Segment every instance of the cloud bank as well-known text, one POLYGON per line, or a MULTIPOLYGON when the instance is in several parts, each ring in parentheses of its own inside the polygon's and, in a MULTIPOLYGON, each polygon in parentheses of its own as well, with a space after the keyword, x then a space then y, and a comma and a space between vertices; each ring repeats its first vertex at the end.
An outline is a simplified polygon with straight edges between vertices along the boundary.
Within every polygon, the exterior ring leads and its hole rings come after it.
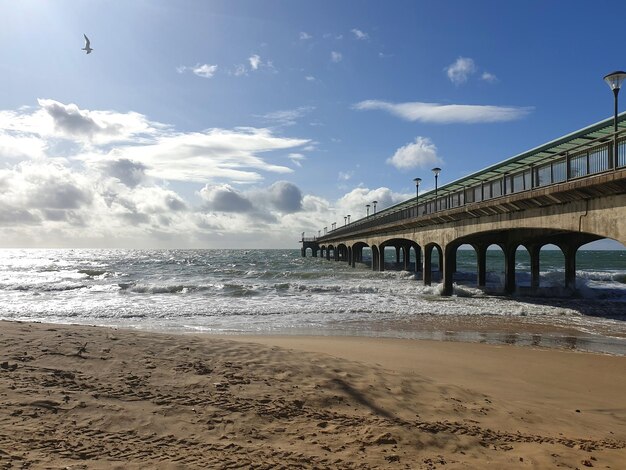
POLYGON ((335 221, 348 209, 354 212, 353 218, 358 218, 357 203, 373 197, 379 200, 382 207, 402 198, 384 187, 372 191, 361 188, 333 202, 305 192, 287 178, 293 170, 285 162, 297 167, 307 160, 306 151, 314 144, 305 138, 282 136, 269 129, 244 127, 183 132, 170 125, 156 122, 139 113, 89 109, 49 99, 40 99, 37 106, 0 111, 0 219, 0 239, 4 247, 129 247, 134 248, 217 247, 244 248, 263 247, 276 248, 293 247, 301 232, 314 233, 335 221), (277 181, 265 181, 269 177, 278 177, 277 181))

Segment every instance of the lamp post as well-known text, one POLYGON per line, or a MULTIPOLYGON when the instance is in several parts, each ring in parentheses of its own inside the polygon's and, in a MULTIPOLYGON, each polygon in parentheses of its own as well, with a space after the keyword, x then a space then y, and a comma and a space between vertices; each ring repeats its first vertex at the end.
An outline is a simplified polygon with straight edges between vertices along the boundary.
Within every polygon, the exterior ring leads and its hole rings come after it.
POLYGON ((366 204, 366 217, 369 217, 369 214, 370 204, 366 204))
POLYGON ((327 233, 327 227, 328 229, 327 225, 325 228, 324 226, 324 235, 328 234, 327 233))
POLYGON ((414 181, 416 185, 416 217, 419 216, 419 187, 421 180, 422 182, 421 178, 417 177, 418 178, 414 178, 413 182, 414 181))
POLYGON ((618 159, 617 156, 618 148, 617 143, 618 121, 618 96, 622 83, 626 78, 626 72, 620 71, 615 71, 605 76, 604 79, 612 90, 614 95, 614 137, 613 156, 611 164, 611 168, 615 168, 618 159))
POLYGON ((373 202, 372 200, 373 208, 373 213, 376 214, 376 206, 378 202, 379 201, 374 200, 373 202))
POLYGON ((351 215, 349 213, 347 216, 347 223, 350 224, 350 219, 351 215))
POLYGON ((344 228, 347 224, 347 216, 344 216, 344 228))
POLYGON ((434 172, 435 182, 435 213, 437 210, 437 204, 438 206, 437 199, 438 177, 442 168, 436 167, 432 169, 433 174, 434 172))

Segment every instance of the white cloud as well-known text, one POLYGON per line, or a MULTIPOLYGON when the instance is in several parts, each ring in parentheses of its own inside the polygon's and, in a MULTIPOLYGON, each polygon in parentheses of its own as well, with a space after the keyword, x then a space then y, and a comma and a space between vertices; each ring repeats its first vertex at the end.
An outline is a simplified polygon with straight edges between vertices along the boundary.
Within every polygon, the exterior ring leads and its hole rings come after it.
POLYGON ((390 164, 399 169, 410 169, 410 168, 435 166, 441 164, 442 160, 437 154, 437 148, 429 138, 417 136, 415 141, 397 149, 393 156, 387 159, 386 163, 390 164))
POLYGON ((514 107, 483 105, 446 105, 435 103, 412 102, 400 103, 393 103, 376 100, 367 100, 355 104, 354 108, 358 110, 383 110, 403 119, 410 121, 444 124, 455 123, 481 123, 511 121, 522 118, 529 114, 534 109, 530 107, 514 107))
POLYGON ((303 154, 299 153, 289 153, 288 157, 293 163, 294 164, 299 167, 302 167, 302 162, 306 160, 306 158, 303 154))
POLYGON ((311 82, 316 80, 314 76, 307 75, 309 76, 305 76, 305 80, 310 81, 311 81, 311 82))
POLYGON ((262 62, 260 56, 256 54, 255 54, 248 58, 252 70, 257 70, 261 64, 262 62))
POLYGON ((342 181, 347 181, 351 179, 354 173, 353 171, 349 171, 345 172, 341 171, 338 174, 338 179, 342 181))
POLYGON ((342 53, 335 51, 331 51, 331 61, 336 63, 340 62, 343 58, 343 57, 342 53))
POLYGON ((493 74, 485 71, 485 72, 482 73, 481 78, 482 80, 487 82, 490 83, 494 83, 498 81, 498 78, 493 74))
POLYGON ((369 39, 369 35, 361 30, 355 28, 351 30, 351 31, 356 39, 359 40, 365 40, 369 39))
POLYGON ((337 218, 341 220, 341 225, 337 219, 338 226, 343 225, 343 215, 347 214, 351 214, 351 220, 354 221, 366 215, 366 204, 371 204, 370 213, 373 214, 373 208, 372 201, 377 200, 377 212, 381 210, 406 200, 414 196, 413 194, 407 194, 397 193, 388 188, 382 187, 375 189, 370 189, 362 187, 358 187, 345 194, 335 204, 335 213, 337 218))
POLYGON ((470 75, 476 72, 476 67, 474 62, 472 58, 459 57, 454 63, 450 65, 445 69, 448 77, 455 85, 459 85, 465 83, 470 75))
POLYGON ((269 163, 258 155, 279 150, 287 150, 299 147, 307 143, 305 139, 286 138, 275 136, 270 130, 261 128, 237 128, 232 130, 222 129, 211 129, 197 133, 180 133, 159 137, 154 143, 140 146, 130 146, 116 148, 109 153, 109 158, 126 158, 144 164, 147 168, 146 173, 152 177, 170 180, 204 182, 225 179, 237 182, 254 182, 262 179, 260 171, 286 174, 294 171, 287 167, 269 163))
MULTIPOLYGON (((0 238, 3 246, 91 246, 92 247, 278 247, 293 246, 294 236, 302 231, 316 232, 324 226, 331 226, 333 208, 341 208, 342 213, 352 213, 358 217, 356 202, 360 198, 381 200, 381 208, 400 197, 384 187, 373 191, 360 189, 332 204, 319 196, 303 194, 300 188, 283 178, 292 170, 275 162, 287 158, 296 165, 306 159, 301 151, 315 143, 304 139, 277 135, 267 128, 210 129, 196 132, 179 132, 172 127, 153 122, 142 114, 84 109, 50 100, 41 100, 38 107, 0 112, 0 135, 32 139, 32 143, 10 159, 0 154, 5 167, 0 167, 0 238), (279 175, 280 181, 262 183, 263 176, 279 175), (355 203, 353 212, 343 212, 343 207, 355 203), (174 179, 188 184, 169 184, 174 179)), ((20 141, 10 140, 12 149, 20 141)))
POLYGON ((308 40, 312 39, 312 36, 305 32, 300 32, 299 35, 299 39, 302 40, 308 40))
POLYGON ((316 108, 312 106, 303 106, 289 110, 280 110, 271 112, 261 116, 260 117, 267 121, 280 125, 285 126, 295 125, 298 119, 299 119, 313 111, 316 108))
POLYGON ((245 75, 247 75, 247 69, 245 65, 243 64, 239 64, 235 66, 234 65, 234 69, 228 73, 237 77, 245 75))

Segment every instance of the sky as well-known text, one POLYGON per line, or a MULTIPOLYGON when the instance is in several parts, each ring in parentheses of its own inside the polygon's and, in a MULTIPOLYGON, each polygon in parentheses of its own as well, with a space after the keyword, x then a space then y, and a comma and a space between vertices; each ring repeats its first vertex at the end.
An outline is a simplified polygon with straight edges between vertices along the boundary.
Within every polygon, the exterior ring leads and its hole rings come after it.
POLYGON ((605 1, 397 0, 261 0, 151 1, 0 0, 0 247, 199 248, 296 248, 302 232, 311 237, 350 213, 353 221, 366 215, 365 205, 377 199, 379 210, 415 196, 414 177, 422 177, 421 192, 435 187, 431 167, 441 166, 441 185, 613 115, 613 95, 601 78, 609 72, 626 68, 623 31, 626 3, 605 1), (89 37, 94 52, 85 54, 83 33, 89 37))

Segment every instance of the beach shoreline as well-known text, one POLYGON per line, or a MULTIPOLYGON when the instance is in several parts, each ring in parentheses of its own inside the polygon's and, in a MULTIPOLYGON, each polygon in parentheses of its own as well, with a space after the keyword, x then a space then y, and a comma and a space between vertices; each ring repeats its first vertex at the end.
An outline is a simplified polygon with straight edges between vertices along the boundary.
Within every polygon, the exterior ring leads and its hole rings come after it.
POLYGON ((617 468, 626 457, 626 357, 540 348, 455 342, 363 337, 173 334, 88 326, 0 321, 0 468, 229 468, 235 466, 254 468, 431 468, 543 468, 555 466, 617 468))

